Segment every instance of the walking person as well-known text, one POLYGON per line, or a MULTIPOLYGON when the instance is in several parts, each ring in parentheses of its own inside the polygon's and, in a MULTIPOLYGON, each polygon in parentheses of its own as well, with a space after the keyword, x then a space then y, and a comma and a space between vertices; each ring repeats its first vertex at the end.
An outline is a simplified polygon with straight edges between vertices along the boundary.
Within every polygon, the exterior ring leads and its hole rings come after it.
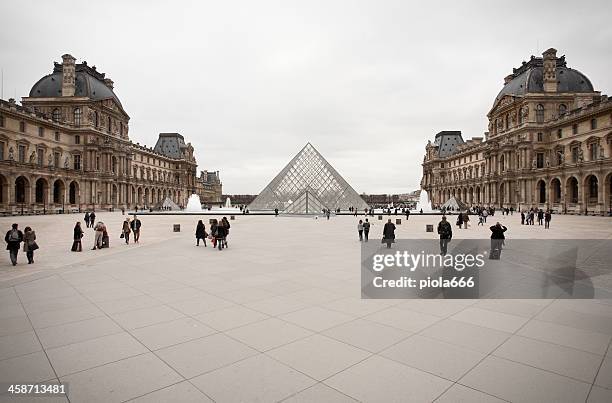
POLYGON ((496 225, 490 227, 491 233, 491 248, 489 256, 489 259, 495 260, 499 260, 501 256, 502 247, 504 242, 505 237, 505 233, 507 229, 506 227, 497 222, 496 225))
POLYGON ((482 215, 484 219, 484 223, 488 222, 487 221, 487 218, 489 214, 488 210, 485 208, 484 210, 483 208, 482 215))
POLYGON ((468 211, 467 210, 464 214, 463 212, 463 217, 464 229, 468 229, 468 225, 470 220, 468 211))
POLYGON ((477 225, 481 225, 484 226, 484 216, 482 211, 481 211, 478 217, 479 217, 479 221, 477 225))
POLYGON ((544 217, 545 227, 545 229, 549 229, 550 227, 550 223, 552 216, 552 215, 550 211, 551 210, 547 210, 544 217))
POLYGON ((73 230, 73 242, 72 246, 71 251, 76 252, 81 252, 82 250, 82 245, 81 241, 84 234, 84 232, 81 227, 81 223, 77 221, 73 230))
POLYGON ((438 225, 437 231, 439 235, 440 239, 440 255, 447 255, 447 244, 451 241, 452 237, 452 228, 451 224, 447 221, 446 216, 442 216, 442 218, 438 225))
POLYGON ((538 225, 542 225, 543 224, 544 214, 543 210, 540 209, 537 213, 538 223, 538 225))
POLYGON ((364 236, 365 242, 368 242, 369 237, 370 225, 371 225, 366 217, 364 224, 363 222, 363 226, 364 236))
POLYGON ((524 211, 521 211, 521 225, 524 225, 525 223, 525 215, 524 211))
POLYGON ((90 213, 88 211, 85 213, 84 220, 86 224, 86 227, 89 228, 90 224, 90 213))
POLYGON ((95 232, 94 245, 92 249, 93 250, 100 249, 102 248, 104 231, 105 231, 105 227, 103 223, 100 221, 93 228, 95 232))
POLYGON ((23 249, 26 254, 28 260, 28 264, 34 264, 34 251, 39 248, 36 242, 36 236, 35 232, 28 225, 24 230, 24 234, 23 236, 24 242, 23 249))
POLYGON ((408 221, 410 217, 410 215, 411 213, 409 208, 407 208, 406 211, 406 221, 408 221))
POLYGON ((216 248, 217 238, 218 224, 216 219, 213 219, 211 223, 210 222, 211 240, 213 248, 216 248))
POLYGON ((141 230, 141 222, 137 217, 135 214, 134 217, 131 223, 131 228, 134 235, 134 241, 135 243, 139 243, 139 239, 141 230))
POLYGON ((463 215, 460 211, 457 217, 457 221, 456 224, 458 227, 458 229, 462 229, 461 228, 463 224, 463 215))
POLYGON ((363 221, 361 220, 359 220, 357 227, 358 231, 359 239, 360 242, 363 241, 363 221))
POLYGON ((5 236, 5 241, 7 244, 6 248, 9 252, 11 262, 14 267, 17 263, 17 258, 20 247, 23 240, 23 233, 18 228, 18 223, 13 223, 11 230, 8 231, 5 236))
POLYGON ((92 228, 94 227, 95 220, 96 216, 95 212, 92 211, 90 214, 89 219, 90 217, 90 222, 89 227, 92 228))
POLYGON ((394 243, 395 235, 394 230, 395 232, 396 227, 395 226, 391 221, 391 219, 388 219, 388 222, 384 225, 383 232, 383 238, 381 243, 385 243, 387 244, 387 248, 391 248, 391 244, 394 243))
POLYGON ((205 230, 205 226, 202 221, 203 220, 199 220, 197 224, 195 233, 196 241, 196 246, 199 246, 200 240, 202 240, 204 244, 205 248, 207 246, 206 241, 206 237, 207 235, 205 230))
POLYGON ((223 245, 226 249, 228 246, 227 240, 229 233, 229 229, 230 231, 231 226, 229 222, 226 217, 223 217, 221 221, 221 225, 222 225, 224 229, 223 245))
POLYGON ((225 237, 226 235, 226 231, 224 225, 221 223, 219 223, 216 228, 216 234, 215 236, 217 245, 219 250, 222 250, 225 245, 224 244, 225 237))
POLYGON ((131 232, 131 226, 129 218, 126 217, 126 218, 123 223, 121 237, 124 238, 126 245, 129 244, 129 240, 131 232))

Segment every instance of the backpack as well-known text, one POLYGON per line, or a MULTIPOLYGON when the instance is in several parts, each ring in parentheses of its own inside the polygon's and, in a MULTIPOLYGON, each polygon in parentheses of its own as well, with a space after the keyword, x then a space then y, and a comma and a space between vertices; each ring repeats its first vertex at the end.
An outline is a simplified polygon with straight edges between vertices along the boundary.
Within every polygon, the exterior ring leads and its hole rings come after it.
POLYGON ((12 229, 9 236, 9 242, 19 242, 20 240, 19 235, 19 231, 16 229, 12 229))

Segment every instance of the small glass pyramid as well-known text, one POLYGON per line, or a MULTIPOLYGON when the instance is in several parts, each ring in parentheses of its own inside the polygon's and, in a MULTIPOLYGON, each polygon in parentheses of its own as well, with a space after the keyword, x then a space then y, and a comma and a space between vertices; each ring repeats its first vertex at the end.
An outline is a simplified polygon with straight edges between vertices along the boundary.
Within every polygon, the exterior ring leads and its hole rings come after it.
POLYGON ((270 183, 265 187, 248 207, 250 211, 263 210, 272 210, 277 209, 281 212, 288 214, 319 214, 324 209, 335 210, 339 208, 343 210, 353 207, 362 212, 368 206, 357 193, 309 142, 304 147, 270 183))

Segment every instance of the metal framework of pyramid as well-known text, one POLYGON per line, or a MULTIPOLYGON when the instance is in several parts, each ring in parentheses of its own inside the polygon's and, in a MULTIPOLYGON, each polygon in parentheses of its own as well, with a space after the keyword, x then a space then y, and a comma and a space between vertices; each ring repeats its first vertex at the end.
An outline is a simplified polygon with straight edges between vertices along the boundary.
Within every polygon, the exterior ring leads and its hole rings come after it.
POLYGON ((334 210, 338 208, 345 210, 352 206, 361 211, 369 206, 360 196, 325 159, 311 144, 307 143, 303 148, 268 185, 264 188, 248 207, 249 211, 277 209, 281 212, 288 214, 319 214, 324 209, 334 210))

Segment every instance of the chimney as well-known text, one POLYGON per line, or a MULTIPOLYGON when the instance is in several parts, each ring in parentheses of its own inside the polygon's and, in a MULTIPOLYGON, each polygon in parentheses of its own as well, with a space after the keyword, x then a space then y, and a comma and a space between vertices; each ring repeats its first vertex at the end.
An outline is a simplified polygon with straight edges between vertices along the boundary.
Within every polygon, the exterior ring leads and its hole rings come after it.
POLYGON ((511 81, 513 79, 514 75, 512 74, 509 75, 504 78, 504 85, 511 81))
POLYGON ((62 85, 62 97, 68 97, 75 95, 75 59, 72 55, 68 54, 64 54, 62 57, 62 70, 63 74, 62 85))
POLYGON ((557 62, 556 49, 550 48, 543 53, 543 70, 544 92, 557 92, 558 87, 557 85, 556 66, 557 62))
POLYGON ((113 90, 114 86, 114 81, 109 78, 105 78, 104 80, 104 84, 109 88, 112 90, 113 90))

